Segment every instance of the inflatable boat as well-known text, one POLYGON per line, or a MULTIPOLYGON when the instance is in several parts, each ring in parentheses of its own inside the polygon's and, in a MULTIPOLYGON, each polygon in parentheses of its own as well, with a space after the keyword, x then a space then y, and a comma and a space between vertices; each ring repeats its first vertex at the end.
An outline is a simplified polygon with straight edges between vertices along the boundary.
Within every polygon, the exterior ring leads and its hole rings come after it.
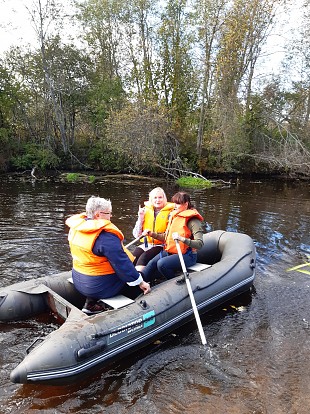
POLYGON ((203 313, 252 288, 255 275, 256 254, 254 242, 248 235, 218 230, 204 235, 204 246, 198 253, 198 263, 186 273, 182 272, 173 279, 156 284, 149 294, 140 296, 134 300, 124 297, 117 297, 105 300, 108 310, 95 315, 87 315, 81 311, 85 298, 77 292, 72 284, 71 271, 18 283, 0 289, 0 321, 6 322, 29 318, 44 312, 51 311, 61 320, 60 327, 42 338, 36 338, 28 347, 24 360, 11 372, 10 378, 13 383, 25 383, 63 385, 78 381, 128 354, 132 353, 194 319, 193 307, 189 295, 188 285, 184 282, 187 276, 194 296, 198 312, 203 313))

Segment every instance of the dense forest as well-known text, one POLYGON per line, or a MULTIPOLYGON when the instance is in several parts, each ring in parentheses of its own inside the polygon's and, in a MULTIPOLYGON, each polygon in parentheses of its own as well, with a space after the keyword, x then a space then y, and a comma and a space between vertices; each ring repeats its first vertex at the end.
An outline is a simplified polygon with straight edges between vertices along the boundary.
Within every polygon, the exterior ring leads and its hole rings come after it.
POLYGON ((0 56, 0 172, 23 171, 35 168, 42 170, 80 170, 178 176, 189 170, 203 174, 237 173, 241 174, 260 173, 310 178, 310 1, 300 0, 300 20, 286 47, 285 63, 279 73, 265 79, 261 63, 264 46, 277 22, 279 9, 284 11, 289 2, 282 0, 78 0, 71 3, 69 15, 59 0, 33 0, 32 5, 25 10, 25 19, 30 19, 36 36, 36 44, 15 46, 0 56))

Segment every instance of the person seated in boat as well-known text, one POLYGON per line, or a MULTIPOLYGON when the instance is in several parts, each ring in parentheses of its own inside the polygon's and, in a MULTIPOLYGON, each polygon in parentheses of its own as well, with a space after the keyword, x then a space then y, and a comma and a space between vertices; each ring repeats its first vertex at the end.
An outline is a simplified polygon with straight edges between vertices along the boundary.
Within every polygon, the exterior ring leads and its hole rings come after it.
MULTIPOLYGON (((138 217, 133 232, 133 236, 136 238, 142 235, 142 232, 146 229, 150 229, 157 233, 164 233, 168 224, 169 215, 174 208, 174 203, 167 202, 167 198, 164 189, 157 187, 149 192, 149 200, 145 202, 143 207, 140 206, 138 212, 138 217)), ((135 248, 133 252, 135 259, 134 263, 138 271, 143 271, 147 263, 159 253, 163 250, 163 241, 155 239, 146 235, 145 238, 144 243, 135 248)))
POLYGON ((164 276, 167 280, 175 277, 177 271, 181 271, 182 268, 176 245, 178 239, 186 268, 194 265, 197 261, 197 251, 203 247, 203 231, 202 224, 203 218, 197 210, 192 205, 189 194, 182 192, 178 192, 173 196, 171 201, 175 204, 175 208, 171 213, 166 231, 163 233, 157 233, 149 229, 145 229, 142 234, 164 242, 164 250, 161 252, 150 261, 142 272, 144 280, 150 282, 159 277, 164 276))
POLYGON ((144 281, 142 277, 133 264, 134 257, 123 245, 123 241, 124 237, 121 231, 111 222, 112 208, 111 201, 103 198, 91 196, 88 200, 86 206, 86 212, 69 217, 66 222, 70 229, 68 237, 73 263, 72 276, 75 288, 87 298, 83 310, 87 314, 99 313, 105 309, 104 305, 97 301, 100 299, 107 298, 122 294, 133 298, 137 297, 142 290, 145 295, 150 291, 150 285, 144 281))

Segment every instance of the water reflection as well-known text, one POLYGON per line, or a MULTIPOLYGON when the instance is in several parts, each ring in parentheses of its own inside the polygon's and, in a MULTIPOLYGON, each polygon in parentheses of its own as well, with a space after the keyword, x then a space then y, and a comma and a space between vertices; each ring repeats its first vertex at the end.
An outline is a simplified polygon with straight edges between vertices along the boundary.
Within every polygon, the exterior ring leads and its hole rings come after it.
MULTIPOLYGON (((202 413, 308 413, 310 408, 309 352, 310 348, 309 332, 310 316, 309 294, 310 280, 308 274, 287 270, 309 260, 310 252, 310 201, 309 186, 305 183, 257 182, 241 181, 239 185, 234 184, 229 189, 189 190, 194 203, 205 219, 207 230, 221 229, 246 233, 254 239, 258 254, 258 269, 255 291, 203 316, 202 321, 211 353, 207 352, 200 344, 199 334, 194 323, 184 326, 171 335, 110 367, 93 377, 71 387, 21 386, 9 383, 9 373, 22 358, 26 349, 37 336, 45 335, 56 326, 54 320, 47 315, 28 321, 1 325, 0 378, 0 401, 3 413, 109 413, 202 413)), ((74 184, 12 180, 0 179, 1 208, 0 223, 0 251, 1 285, 66 270, 70 267, 71 260, 68 247, 65 220, 70 215, 84 210, 89 195, 98 195, 112 199, 114 223, 124 232, 127 243, 133 239, 132 228, 136 219, 139 204, 146 199, 150 190, 158 185, 162 186, 170 198, 178 188, 166 182, 135 182, 128 180, 109 180, 93 184, 74 184)))

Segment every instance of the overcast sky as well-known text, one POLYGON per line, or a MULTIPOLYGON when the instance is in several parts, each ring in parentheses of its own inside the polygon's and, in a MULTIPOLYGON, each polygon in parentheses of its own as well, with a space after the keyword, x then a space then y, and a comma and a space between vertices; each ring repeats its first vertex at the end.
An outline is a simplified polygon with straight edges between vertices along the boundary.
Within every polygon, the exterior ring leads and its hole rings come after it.
POLYGON ((27 10, 25 8, 25 4, 30 4, 30 1, 24 0, 0 0, 0 52, 1 54, 8 49, 11 45, 24 44, 33 41, 34 34, 33 29, 30 24, 27 10))
MULTIPOLYGON (((35 32, 31 24, 31 19, 27 7, 31 9, 31 6, 34 2, 34 0, 0 0, 0 56, 12 46, 31 44, 36 41, 35 32)), ((63 7, 69 9, 70 7, 70 0, 64 0, 61 2, 63 7)), ((45 0, 43 0, 41 4, 45 5, 45 0)))

